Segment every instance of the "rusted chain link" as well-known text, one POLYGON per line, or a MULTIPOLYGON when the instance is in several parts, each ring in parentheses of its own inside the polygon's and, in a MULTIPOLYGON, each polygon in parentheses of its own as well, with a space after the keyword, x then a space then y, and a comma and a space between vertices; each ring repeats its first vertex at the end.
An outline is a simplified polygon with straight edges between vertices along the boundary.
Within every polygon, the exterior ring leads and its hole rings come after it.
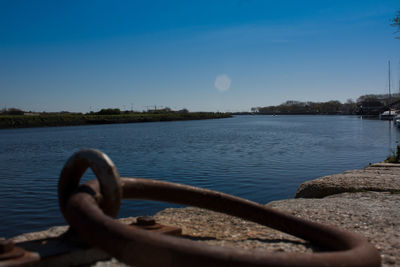
MULTIPOLYGON (((88 242, 103 249, 123 262, 137 266, 290 266, 350 266, 354 267, 369 266, 380 266, 380 256, 377 250, 363 238, 353 233, 317 223, 312 222, 281 212, 260 204, 219 192, 183 185, 147 179, 131 178, 121 178, 122 189, 124 198, 156 200, 195 206, 225 213, 258 223, 310 241, 330 250, 330 252, 312 253, 272 253, 256 251, 248 251, 207 245, 189 240, 149 232, 136 227, 123 224, 111 218, 104 213, 94 197, 102 194, 104 178, 99 176, 107 172, 96 172, 101 184, 95 180, 86 183, 78 188, 74 188, 67 182, 60 182, 59 192, 64 192, 64 185, 69 185, 68 192, 60 195, 63 213, 70 225, 88 242)), ((76 175, 72 177, 75 181, 80 179, 77 174, 83 175, 82 167, 77 173, 73 169, 68 172, 76 175)), ((63 170, 62 180, 69 179, 63 170)), ((100 169, 104 166, 93 166, 94 162, 90 167, 100 169)), ((81 159, 83 155, 92 155, 89 153, 79 154, 81 159)), ((72 166, 67 163, 68 169, 72 166)))

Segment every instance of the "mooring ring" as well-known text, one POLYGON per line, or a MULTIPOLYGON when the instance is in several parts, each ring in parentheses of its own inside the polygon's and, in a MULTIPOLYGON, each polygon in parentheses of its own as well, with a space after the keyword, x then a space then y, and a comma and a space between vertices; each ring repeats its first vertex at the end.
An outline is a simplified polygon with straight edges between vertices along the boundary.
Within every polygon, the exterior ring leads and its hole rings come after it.
MULTIPOLYGON (((251 201, 214 191, 183 185, 148 179, 130 178, 121 178, 123 183, 123 198, 130 198, 163 201, 200 207, 228 214, 258 223, 304 239, 328 249, 330 251, 315 253, 271 253, 260 251, 247 251, 223 247, 212 246, 190 240, 154 233, 121 223, 105 215, 95 203, 91 195, 83 192, 72 195, 68 201, 65 215, 69 223, 86 242, 99 247, 111 255, 125 263, 136 266, 266 266, 286 266, 297 267, 304 266, 317 267, 321 266, 374 267, 381 266, 380 254, 367 240, 356 234, 330 226, 308 221, 251 201)), ((84 184, 98 191, 97 181, 90 181, 84 184)))
POLYGON ((358 235, 335 227, 309 221, 294 216, 248 200, 218 192, 185 185, 148 179, 132 178, 120 178, 114 166, 107 156, 99 151, 93 150, 86 150, 75 153, 67 162, 61 174, 59 185, 59 196, 60 206, 64 216, 70 225, 86 242, 99 247, 111 255, 128 264, 139 266, 240 266, 289 266, 293 267, 308 266, 313 267, 326 266, 333 267, 339 266, 356 267, 369 266, 374 267, 381 266, 380 255, 376 248, 365 239, 358 235), (121 200, 121 190, 124 198, 162 201, 199 207, 221 212, 264 225, 315 243, 329 249, 329 251, 314 253, 271 253, 260 251, 245 251, 237 249, 213 246, 185 239, 155 233, 121 223, 107 215, 116 214, 121 200), (88 166, 92 167, 99 180, 90 181, 80 186, 80 190, 76 190, 81 176, 88 166), (101 194, 105 196, 103 203, 96 202, 94 196, 101 194), (106 201, 111 200, 111 205, 107 205, 106 201))
POLYGON ((64 166, 60 175, 58 187, 59 204, 62 212, 65 216, 66 205, 69 198, 77 189, 82 176, 89 166, 90 167, 98 179, 100 186, 100 191, 96 200, 105 214, 112 217, 116 217, 119 211, 121 204, 122 192, 122 188, 120 176, 114 164, 108 156, 99 150, 91 149, 83 149, 73 154, 68 160, 64 166))

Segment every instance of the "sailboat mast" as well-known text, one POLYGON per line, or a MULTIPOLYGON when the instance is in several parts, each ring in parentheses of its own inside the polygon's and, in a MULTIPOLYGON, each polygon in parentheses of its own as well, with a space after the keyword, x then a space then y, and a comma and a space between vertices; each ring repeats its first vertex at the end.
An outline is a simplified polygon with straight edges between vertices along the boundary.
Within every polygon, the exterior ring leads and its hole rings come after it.
POLYGON ((390 74, 390 59, 388 62, 388 72, 389 88, 389 116, 391 116, 391 109, 390 105, 391 103, 391 86, 390 77, 391 79, 390 74))

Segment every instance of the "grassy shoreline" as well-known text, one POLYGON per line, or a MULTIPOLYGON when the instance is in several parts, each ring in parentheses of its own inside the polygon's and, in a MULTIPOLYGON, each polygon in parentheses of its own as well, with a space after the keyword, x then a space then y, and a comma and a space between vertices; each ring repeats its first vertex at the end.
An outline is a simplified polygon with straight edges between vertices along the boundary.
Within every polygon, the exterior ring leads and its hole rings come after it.
POLYGON ((162 114, 140 113, 114 115, 70 114, 41 114, 36 116, 22 115, 6 115, 0 116, 0 129, 21 128, 41 127, 62 126, 90 125, 101 124, 130 123, 149 122, 170 121, 193 120, 228 118, 232 116, 228 113, 196 112, 192 113, 166 113, 162 114))

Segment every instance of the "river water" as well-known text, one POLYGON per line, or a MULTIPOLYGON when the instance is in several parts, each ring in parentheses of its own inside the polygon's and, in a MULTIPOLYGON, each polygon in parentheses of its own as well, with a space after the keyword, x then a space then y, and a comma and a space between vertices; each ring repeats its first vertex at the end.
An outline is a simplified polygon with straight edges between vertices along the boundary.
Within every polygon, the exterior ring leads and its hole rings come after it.
MULTIPOLYGON (((52 226, 65 224, 58 207, 57 196, 57 183, 59 174, 68 157, 80 148, 96 148, 106 153, 114 162, 122 176, 145 177, 186 184, 220 191, 263 203, 275 200, 293 197, 299 184, 307 180, 352 169, 362 168, 370 163, 381 161, 390 154, 400 136, 400 130, 392 126, 390 122, 375 120, 365 120, 351 116, 261 116, 239 116, 227 119, 192 121, 101 125, 0 130, 0 236, 9 237, 25 232, 41 230, 52 226)), ((173 204, 144 201, 124 200, 118 217, 150 215, 173 204)), ((83 180, 94 179, 93 172, 87 171, 83 180)))

